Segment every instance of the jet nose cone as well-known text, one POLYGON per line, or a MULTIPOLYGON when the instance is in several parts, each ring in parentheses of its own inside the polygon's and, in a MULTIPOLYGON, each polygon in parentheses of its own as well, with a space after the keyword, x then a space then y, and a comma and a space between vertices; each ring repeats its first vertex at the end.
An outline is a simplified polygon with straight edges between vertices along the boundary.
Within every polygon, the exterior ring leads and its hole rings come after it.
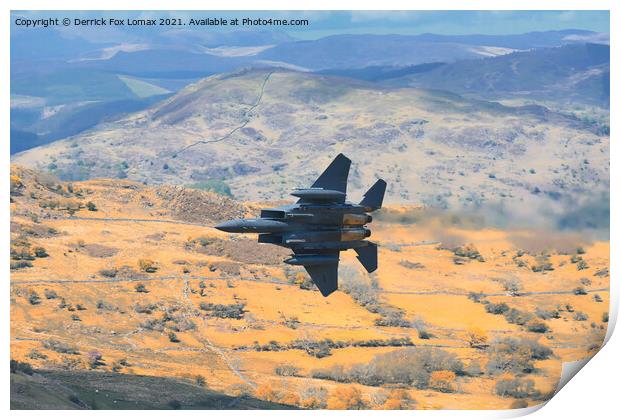
POLYGON ((226 232, 238 232, 241 226, 240 227, 240 222, 237 220, 230 220, 232 221, 227 221, 219 224, 214 227, 217 229, 226 232))

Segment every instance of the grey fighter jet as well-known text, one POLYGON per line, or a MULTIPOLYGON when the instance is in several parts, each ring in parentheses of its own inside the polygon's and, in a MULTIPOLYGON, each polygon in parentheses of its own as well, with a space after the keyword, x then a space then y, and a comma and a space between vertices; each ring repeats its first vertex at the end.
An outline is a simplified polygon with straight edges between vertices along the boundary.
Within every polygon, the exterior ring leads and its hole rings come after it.
POLYGON ((310 188, 294 190, 291 194, 300 199, 294 204, 262 210, 259 218, 228 221, 215 226, 218 230, 237 233, 258 233, 258 242, 273 244, 292 249, 293 253, 284 263, 304 266, 323 296, 328 296, 338 288, 338 267, 340 251, 354 249, 360 262, 369 273, 375 271, 378 266, 376 244, 366 240, 372 232, 365 226, 373 220, 369 213, 381 208, 387 183, 380 179, 365 193, 361 202, 356 204, 345 201, 348 175, 352 160, 340 153, 329 166, 319 177, 310 188))

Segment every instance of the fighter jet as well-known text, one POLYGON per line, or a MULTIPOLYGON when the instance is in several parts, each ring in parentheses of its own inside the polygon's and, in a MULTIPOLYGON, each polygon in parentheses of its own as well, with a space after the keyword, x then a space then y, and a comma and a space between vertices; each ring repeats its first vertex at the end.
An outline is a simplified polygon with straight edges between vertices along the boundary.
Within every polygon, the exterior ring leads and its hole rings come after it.
POLYGON ((357 253, 357 258, 369 273, 376 271, 378 265, 376 244, 366 240, 372 233, 365 225, 372 222, 372 215, 366 214, 381 208, 387 183, 381 178, 367 191, 359 205, 346 201, 347 180, 351 162, 345 155, 339 154, 313 184, 310 188, 296 189, 290 194, 300 199, 296 203, 275 208, 263 209, 259 218, 228 221, 215 226, 218 230, 237 233, 258 233, 258 242, 273 244, 291 249, 294 253, 283 262, 292 265, 300 265, 304 267, 323 296, 327 297, 338 288, 338 268, 340 251, 352 249, 357 253))

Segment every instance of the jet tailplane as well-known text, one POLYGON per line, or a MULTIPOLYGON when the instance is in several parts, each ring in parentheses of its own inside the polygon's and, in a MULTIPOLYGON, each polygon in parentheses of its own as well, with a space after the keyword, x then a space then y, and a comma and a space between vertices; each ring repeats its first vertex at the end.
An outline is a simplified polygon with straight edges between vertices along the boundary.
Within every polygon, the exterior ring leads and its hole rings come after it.
POLYGON ((360 247, 354 249, 358 255, 357 258, 367 271, 367 272, 371 273, 375 271, 378 267, 377 250, 377 245, 372 242, 367 242, 368 245, 360 247))

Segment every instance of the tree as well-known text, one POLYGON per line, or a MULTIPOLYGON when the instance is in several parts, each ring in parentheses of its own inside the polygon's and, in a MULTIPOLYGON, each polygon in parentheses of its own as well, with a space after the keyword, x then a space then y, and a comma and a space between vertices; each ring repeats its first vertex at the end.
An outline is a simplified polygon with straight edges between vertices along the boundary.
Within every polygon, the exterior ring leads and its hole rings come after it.
POLYGON ((488 337, 486 333, 483 329, 477 327, 473 327, 467 331, 466 336, 467 341, 470 347, 475 348, 483 348, 487 346, 488 337))
POLYGON ((269 383, 261 385, 256 389, 255 394, 256 397, 262 400, 273 402, 277 402, 279 395, 272 387, 269 383))
POLYGON ((298 395, 292 392, 285 392, 280 398, 279 402, 286 405, 293 406, 299 406, 300 404, 300 399, 298 395))
POLYGON ((383 404, 382 408, 386 410, 404 410, 411 409, 415 408, 415 400, 412 399, 407 391, 402 389, 395 389, 390 392, 388 397, 383 404))
POLYGON ((327 408, 339 410, 348 409, 354 409, 358 410, 367 408, 367 403, 358 387, 352 386, 346 387, 338 386, 329 398, 327 402, 327 408))

